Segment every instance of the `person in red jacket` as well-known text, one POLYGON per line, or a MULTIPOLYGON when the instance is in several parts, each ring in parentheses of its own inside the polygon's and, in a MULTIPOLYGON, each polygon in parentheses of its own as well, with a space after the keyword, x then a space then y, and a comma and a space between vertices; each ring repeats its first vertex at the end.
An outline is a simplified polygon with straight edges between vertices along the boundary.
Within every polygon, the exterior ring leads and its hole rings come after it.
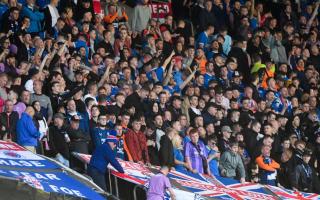
POLYGON ((131 156, 134 162, 136 162, 144 164, 150 164, 150 162, 148 154, 148 150, 146 141, 147 141, 145 136, 143 132, 140 131, 141 127, 141 121, 138 119, 133 119, 132 125, 132 129, 129 129, 125 137, 125 140, 131 156))

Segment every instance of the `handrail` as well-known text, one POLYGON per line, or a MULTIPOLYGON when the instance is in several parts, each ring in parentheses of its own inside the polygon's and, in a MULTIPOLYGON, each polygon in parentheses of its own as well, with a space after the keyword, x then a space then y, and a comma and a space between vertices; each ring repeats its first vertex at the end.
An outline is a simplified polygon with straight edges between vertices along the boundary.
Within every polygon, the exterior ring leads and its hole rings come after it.
POLYGON ((134 200, 137 200, 137 196, 136 192, 137 188, 140 188, 146 191, 146 187, 145 187, 142 185, 135 185, 133 190, 133 194, 134 200))
POLYGON ((112 186, 111 175, 111 171, 112 170, 108 169, 108 175, 110 187, 110 191, 109 191, 112 196, 113 194, 112 189, 113 191, 112 186))
POLYGON ((119 198, 119 194, 118 185, 118 181, 116 176, 113 176, 115 181, 115 193, 117 194, 115 194, 117 198, 119 198))

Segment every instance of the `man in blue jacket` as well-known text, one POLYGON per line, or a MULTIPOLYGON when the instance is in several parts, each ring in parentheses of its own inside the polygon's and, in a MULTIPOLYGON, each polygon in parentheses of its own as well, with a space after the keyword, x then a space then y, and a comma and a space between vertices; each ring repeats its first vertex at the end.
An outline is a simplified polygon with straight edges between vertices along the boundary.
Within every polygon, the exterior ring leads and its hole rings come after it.
POLYGON ((105 142, 107 138, 107 136, 111 135, 116 136, 117 134, 118 133, 114 130, 107 129, 107 117, 106 115, 102 115, 100 114, 98 118, 98 126, 93 129, 91 133, 91 137, 93 141, 94 148, 98 147, 99 146, 105 142))
POLYGON ((124 171, 120 164, 116 159, 116 156, 114 151, 113 151, 118 141, 117 137, 112 135, 109 135, 104 143, 96 148, 91 158, 88 168, 88 173, 96 184, 106 191, 107 190, 106 185, 105 172, 106 174, 107 167, 109 163, 120 173, 124 173, 124 171))
POLYGON ((35 153, 36 153, 36 149, 35 147, 37 146, 39 137, 40 137, 40 133, 37 129, 33 121, 33 117, 35 113, 34 109, 30 106, 28 106, 25 111, 25 112, 22 113, 21 117, 17 123, 17 131, 16 129, 17 135, 17 140, 18 144, 35 153))
POLYGON ((27 5, 23 6, 21 15, 22 15, 21 17, 27 16, 30 20, 30 25, 27 31, 29 33, 33 34, 37 34, 43 30, 42 23, 41 25, 43 18, 44 20, 44 14, 37 9, 34 5, 35 5, 35 1, 33 0, 27 0, 27 5))

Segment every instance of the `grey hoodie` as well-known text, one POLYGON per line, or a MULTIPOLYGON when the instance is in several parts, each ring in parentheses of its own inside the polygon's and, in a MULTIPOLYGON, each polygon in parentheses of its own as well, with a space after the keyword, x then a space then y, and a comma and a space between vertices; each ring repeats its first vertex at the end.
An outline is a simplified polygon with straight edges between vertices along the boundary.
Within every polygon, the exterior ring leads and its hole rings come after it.
POLYGON ((240 155, 239 155, 228 150, 229 151, 224 152, 221 157, 220 159, 219 166, 220 171, 222 176, 226 177, 230 177, 235 178, 237 175, 237 171, 235 170, 238 170, 238 174, 240 175, 240 178, 245 178, 245 169, 241 158, 240 155))

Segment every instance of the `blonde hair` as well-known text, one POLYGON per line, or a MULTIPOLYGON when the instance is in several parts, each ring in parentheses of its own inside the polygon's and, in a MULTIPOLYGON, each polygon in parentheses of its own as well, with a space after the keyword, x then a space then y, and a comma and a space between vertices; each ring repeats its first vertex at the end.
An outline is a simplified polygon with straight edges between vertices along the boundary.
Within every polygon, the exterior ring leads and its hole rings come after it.
POLYGON ((175 134, 172 139, 172 143, 174 148, 178 149, 182 149, 182 144, 181 143, 182 139, 179 134, 175 134))

